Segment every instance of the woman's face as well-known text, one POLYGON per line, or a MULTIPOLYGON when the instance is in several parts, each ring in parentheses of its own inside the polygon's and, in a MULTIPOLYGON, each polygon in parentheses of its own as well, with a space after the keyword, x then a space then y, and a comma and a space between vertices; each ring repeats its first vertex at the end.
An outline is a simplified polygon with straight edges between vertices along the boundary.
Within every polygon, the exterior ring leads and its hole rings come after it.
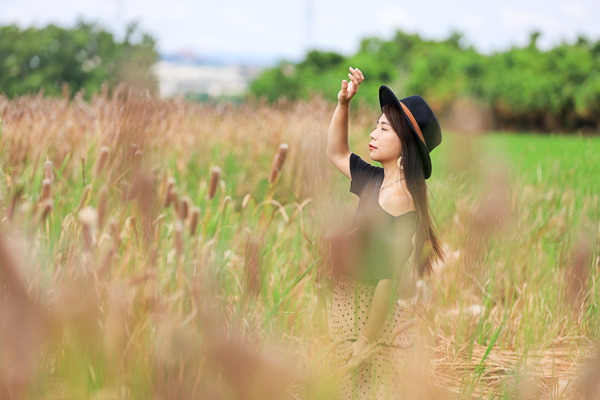
POLYGON ((370 155, 373 160, 382 163, 388 160, 392 160, 396 161, 401 155, 401 141, 397 134, 393 129, 386 116, 383 113, 377 121, 375 128, 370 134, 371 140, 369 144, 370 155))

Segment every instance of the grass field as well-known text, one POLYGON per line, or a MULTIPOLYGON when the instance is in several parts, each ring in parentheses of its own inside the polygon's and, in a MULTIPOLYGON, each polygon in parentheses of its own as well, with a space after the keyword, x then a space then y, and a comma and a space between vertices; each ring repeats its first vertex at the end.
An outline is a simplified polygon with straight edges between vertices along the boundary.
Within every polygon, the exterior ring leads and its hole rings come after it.
MULTIPOLYGON (((308 103, 205 105, 133 95, 120 88, 111 98, 104 93, 90 101, 24 97, 10 101, 1 97, 0 182, 0 283, 0 398, 105 399, 230 399, 329 398, 332 381, 323 367, 334 343, 329 343, 327 314, 334 282, 330 281, 332 227, 349 228, 358 200, 349 190, 350 183, 325 156, 326 134, 335 106, 317 97, 308 103), (277 151, 282 169, 273 171, 277 151)), ((398 295, 418 333, 416 341, 422 368, 408 367, 403 382, 415 398, 579 398, 594 391, 600 372, 597 345, 600 322, 598 281, 600 216, 599 197, 600 137, 493 133, 479 134, 444 131, 443 143, 432 152, 431 205, 448 257, 416 290, 398 295)), ((378 116, 353 109, 350 128, 350 148, 370 163, 367 148, 369 129, 378 116)))

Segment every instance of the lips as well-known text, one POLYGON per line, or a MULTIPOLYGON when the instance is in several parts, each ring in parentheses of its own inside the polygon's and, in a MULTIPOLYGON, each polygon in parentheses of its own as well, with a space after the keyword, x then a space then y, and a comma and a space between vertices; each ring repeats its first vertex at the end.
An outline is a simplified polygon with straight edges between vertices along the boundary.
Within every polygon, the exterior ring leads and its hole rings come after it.
POLYGON ((371 149, 375 149, 377 148, 371 145, 369 145, 369 148, 371 149))

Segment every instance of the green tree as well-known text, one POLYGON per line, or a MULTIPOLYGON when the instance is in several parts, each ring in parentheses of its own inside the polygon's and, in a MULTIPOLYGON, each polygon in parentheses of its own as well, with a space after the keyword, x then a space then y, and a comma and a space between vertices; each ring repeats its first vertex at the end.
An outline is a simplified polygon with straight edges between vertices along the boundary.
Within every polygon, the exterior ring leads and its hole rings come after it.
POLYGON ((133 44, 131 39, 137 32, 137 24, 130 24, 123 42, 117 42, 112 33, 101 28, 96 24, 79 21, 74 28, 66 28, 50 25, 39 29, 33 27, 22 29, 14 25, 0 27, 0 91, 11 97, 23 94, 37 92, 42 88, 47 95, 57 96, 61 94, 63 83, 68 83, 73 93, 84 88, 87 98, 97 91, 102 83, 107 81, 110 89, 120 82, 125 82, 140 89, 147 89, 153 92, 157 90, 158 82, 152 71, 152 67, 158 59, 158 54, 155 49, 155 40, 147 34, 141 34, 141 40, 133 44))
POLYGON ((572 44, 563 42, 546 51, 538 49, 537 42, 542 33, 537 31, 531 32, 529 43, 521 48, 515 47, 489 55, 480 54, 471 46, 465 46, 463 34, 453 31, 446 40, 436 41, 423 40, 419 35, 398 31, 390 41, 375 37, 363 38, 355 55, 346 57, 332 53, 312 51, 298 64, 288 63, 266 71, 251 85, 251 90, 257 97, 266 96, 269 101, 276 101, 278 97, 285 96, 295 99, 304 99, 312 92, 321 92, 334 103, 342 79, 347 79, 348 67, 359 67, 366 77, 357 100, 378 108, 378 88, 382 83, 390 86, 399 97, 415 94, 423 96, 434 110, 441 113, 448 110, 458 98, 469 97, 488 107, 499 128, 507 128, 550 131, 559 130, 573 131, 583 127, 600 128, 600 41, 594 42, 581 36, 572 44))

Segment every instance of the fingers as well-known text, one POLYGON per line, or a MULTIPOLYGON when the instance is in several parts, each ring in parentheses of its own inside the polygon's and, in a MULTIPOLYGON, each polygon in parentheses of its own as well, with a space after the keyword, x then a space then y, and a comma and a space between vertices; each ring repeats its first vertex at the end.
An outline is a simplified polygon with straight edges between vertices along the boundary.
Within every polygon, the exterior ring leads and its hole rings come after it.
POLYGON ((356 79, 357 83, 362 80, 362 78, 360 74, 359 74, 357 70, 351 67, 349 67, 350 72, 351 72, 353 77, 356 79))
POLYGON ((341 89, 344 94, 347 92, 348 86, 348 82, 345 80, 343 80, 341 85, 342 85, 341 89))
POLYGON ((348 75, 350 79, 354 85, 354 87, 358 87, 359 83, 358 80, 354 74, 348 73, 348 75))
POLYGON ((355 71, 357 71, 360 76, 360 77, 363 81, 365 79, 363 74, 361 70, 360 72, 360 69, 356 68, 355 71))
POLYGON ((354 69, 351 66, 349 69, 352 73, 354 77, 355 77, 359 84, 364 80, 364 76, 360 70, 358 68, 354 69))
POLYGON ((360 84, 364 79, 364 77, 360 71, 360 70, 349 67, 349 70, 352 72, 348 74, 353 84, 353 89, 356 89, 353 91, 357 91, 360 84))

